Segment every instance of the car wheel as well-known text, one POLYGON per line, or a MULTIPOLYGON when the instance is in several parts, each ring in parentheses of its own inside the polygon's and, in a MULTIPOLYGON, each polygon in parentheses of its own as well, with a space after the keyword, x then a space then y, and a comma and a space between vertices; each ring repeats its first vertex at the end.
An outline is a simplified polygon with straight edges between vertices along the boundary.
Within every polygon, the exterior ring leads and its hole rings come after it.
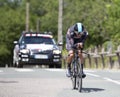
POLYGON ((16 67, 21 68, 23 68, 23 64, 21 64, 18 60, 16 63, 16 67))
POLYGON ((63 66, 60 64, 56 64, 55 67, 57 68, 61 68, 63 66))
POLYGON ((54 68, 54 64, 50 64, 49 67, 50 68, 54 68))

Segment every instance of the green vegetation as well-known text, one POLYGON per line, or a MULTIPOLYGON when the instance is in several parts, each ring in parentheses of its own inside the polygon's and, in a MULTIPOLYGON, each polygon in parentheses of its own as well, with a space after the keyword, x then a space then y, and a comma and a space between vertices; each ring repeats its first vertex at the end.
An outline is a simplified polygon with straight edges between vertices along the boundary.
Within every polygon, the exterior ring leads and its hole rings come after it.
MULTIPOLYGON (((30 3, 30 28, 34 31, 36 31, 37 20, 38 21, 40 22, 40 28, 39 28, 41 32, 48 31, 54 32, 52 33, 57 41, 58 21, 58 7, 59 3, 58 0, 0 0, 0 65, 7 64, 12 64, 13 50, 13 46, 14 48, 13 42, 14 40, 18 40, 19 37, 21 32, 25 30, 26 12, 26 2, 29 1, 30 3)), ((119 45, 120 41, 120 35, 119 33, 120 29, 119 24, 120 26, 120 0, 64 0, 63 9, 63 40, 65 44, 65 35, 68 27, 72 25, 77 22, 82 22, 86 27, 89 33, 89 36, 86 42, 85 48, 93 47, 99 45, 104 46, 108 41, 112 41, 115 46, 119 45)))

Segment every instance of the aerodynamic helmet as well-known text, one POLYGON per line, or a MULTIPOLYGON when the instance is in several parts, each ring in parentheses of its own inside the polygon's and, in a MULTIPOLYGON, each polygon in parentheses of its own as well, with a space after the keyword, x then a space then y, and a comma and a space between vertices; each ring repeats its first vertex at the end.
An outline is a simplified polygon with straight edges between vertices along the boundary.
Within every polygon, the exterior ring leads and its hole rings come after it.
POLYGON ((76 23, 74 29, 76 31, 79 33, 83 32, 84 28, 82 24, 83 23, 76 23))

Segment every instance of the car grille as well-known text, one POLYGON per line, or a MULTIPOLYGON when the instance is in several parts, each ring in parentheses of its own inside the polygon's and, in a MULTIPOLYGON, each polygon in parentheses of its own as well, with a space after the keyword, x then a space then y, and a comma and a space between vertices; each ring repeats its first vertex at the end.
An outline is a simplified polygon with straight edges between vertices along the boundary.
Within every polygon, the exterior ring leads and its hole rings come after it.
POLYGON ((52 53, 52 50, 43 50, 45 51, 39 50, 32 50, 30 51, 34 54, 45 54, 52 53))

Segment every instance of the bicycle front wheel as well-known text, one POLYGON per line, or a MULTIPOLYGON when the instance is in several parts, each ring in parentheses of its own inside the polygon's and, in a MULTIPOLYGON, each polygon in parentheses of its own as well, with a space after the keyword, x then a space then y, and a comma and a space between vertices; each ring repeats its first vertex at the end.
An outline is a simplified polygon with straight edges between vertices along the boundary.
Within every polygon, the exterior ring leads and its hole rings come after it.
POLYGON ((71 78, 72 82, 72 85, 73 89, 76 89, 76 81, 77 77, 76 74, 75 70, 76 72, 75 67, 76 64, 73 60, 72 65, 72 69, 71 67, 72 74, 71 78))
POLYGON ((79 59, 79 62, 78 67, 79 65, 78 70, 78 77, 77 80, 78 78, 77 84, 78 82, 78 91, 81 92, 82 90, 82 82, 83 84, 82 79, 82 69, 81 64, 79 59))
POLYGON ((73 89, 76 89, 76 76, 72 76, 71 79, 72 81, 72 85, 73 89))

